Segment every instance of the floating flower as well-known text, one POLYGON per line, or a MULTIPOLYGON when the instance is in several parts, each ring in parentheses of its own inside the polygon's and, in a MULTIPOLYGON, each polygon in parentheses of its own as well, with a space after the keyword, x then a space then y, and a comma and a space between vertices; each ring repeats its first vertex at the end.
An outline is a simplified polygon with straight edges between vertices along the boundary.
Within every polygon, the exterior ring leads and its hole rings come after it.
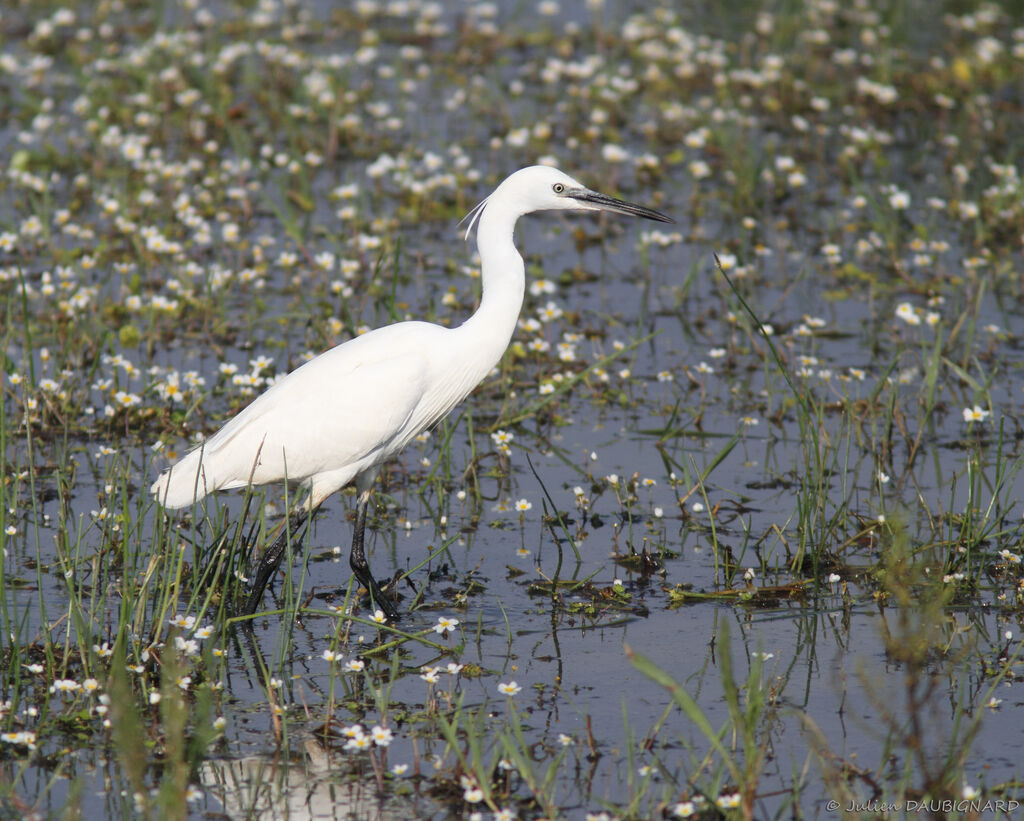
POLYGON ((36 750, 36 734, 29 731, 18 731, 14 732, 6 732, 0 733, 0 741, 15 746, 22 746, 32 750, 36 750))
POLYGON ((175 645, 175 649, 184 655, 190 657, 199 654, 199 642, 194 639, 186 639, 181 636, 176 636, 174 641, 175 645))
POLYGON ((563 311, 554 301, 550 301, 537 311, 537 316, 542 323, 550 322, 559 318, 563 315, 563 311))
POLYGON ((615 144, 605 144, 602 148, 602 157, 606 162, 613 163, 619 163, 627 161, 630 157, 630 153, 620 146, 615 144))
POLYGON ((492 433, 491 436, 492 441, 497 445, 509 445, 514 439, 514 434, 504 430, 499 430, 492 433))
POLYGON ((691 175, 698 180, 703 179, 711 175, 711 168, 704 160, 696 160, 689 163, 688 167, 691 175))
POLYGON ((728 794, 721 794, 716 800, 716 805, 721 809, 732 809, 738 807, 742 801, 739 793, 730 793, 728 794))
POLYGON ((363 734, 349 738, 344 745, 345 750, 356 752, 364 751, 370 748, 374 744, 373 739, 369 736, 363 734))
POLYGON ((904 191, 896 190, 889 195, 889 205, 895 210, 904 210, 909 207, 911 200, 910 195, 904 191))
POLYGON ((737 264, 737 257, 733 254, 725 253, 717 254, 718 263, 722 271, 729 271, 735 268, 737 264))
POLYGON ((380 747, 387 747, 393 739, 393 734, 390 729, 379 724, 371 729, 370 735, 376 745, 380 747))
POLYGON ((443 634, 450 630, 452 630, 459 625, 459 620, 451 617, 439 617, 437 624, 433 628, 436 633, 443 634))

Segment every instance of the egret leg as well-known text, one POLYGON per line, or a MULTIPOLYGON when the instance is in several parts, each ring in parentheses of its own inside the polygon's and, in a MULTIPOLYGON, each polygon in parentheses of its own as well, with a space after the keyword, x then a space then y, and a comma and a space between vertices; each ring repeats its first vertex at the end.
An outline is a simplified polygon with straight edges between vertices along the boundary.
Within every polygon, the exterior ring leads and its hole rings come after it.
POLYGON ((304 507, 291 515, 288 525, 283 527, 279 535, 272 545, 264 551, 258 564, 250 594, 242 610, 242 615, 252 615, 260 604, 266 587, 278 568, 284 555, 288 542, 289 532, 295 540, 310 516, 310 511, 304 507))
POLYGON ((371 600, 372 606, 380 608, 388 619, 392 621, 397 620, 399 614, 391 600, 385 596, 372 574, 364 552, 364 533, 368 506, 371 494, 370 489, 360 493, 358 500, 352 546, 350 556, 350 566, 357 580, 368 592, 371 600))

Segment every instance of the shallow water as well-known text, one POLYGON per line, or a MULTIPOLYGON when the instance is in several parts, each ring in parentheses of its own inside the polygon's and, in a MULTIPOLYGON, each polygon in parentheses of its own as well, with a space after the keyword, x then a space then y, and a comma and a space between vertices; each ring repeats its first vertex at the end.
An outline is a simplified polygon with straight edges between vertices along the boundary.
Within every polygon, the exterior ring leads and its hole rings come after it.
MULTIPOLYGON (((435 19, 411 2, 366 18, 327 6, 269 10, 266 24, 225 3, 207 24, 171 7, 158 34, 147 9, 118 9, 107 63, 59 53, 38 93, 51 96, 56 125, 19 142, 38 105, 8 91, 20 119, 0 136, 8 155, 27 145, 29 169, 58 173, 45 204, 11 176, 1 226, 23 237, 5 259, 4 401, 5 585, 4 616, 14 654, 88 629, 96 642, 113 637, 126 611, 118 576, 140 574, 164 541, 163 516, 144 495, 156 472, 249 400, 219 366, 272 357, 262 376, 281 374, 365 326, 411 317, 456 324, 477 300, 472 254, 455 223, 509 171, 548 155, 593 186, 674 214, 680 236, 663 247, 639 239, 655 225, 622 219, 533 215, 518 228, 530 283, 551 280, 552 292, 527 295, 523 317, 539 317, 552 301, 563 314, 517 333, 513 353, 460 410, 390 467, 379 486, 366 547, 378 579, 405 569, 423 601, 397 625, 455 650, 453 657, 415 640, 383 659, 370 656, 377 630, 356 624, 343 655, 365 657, 396 737, 377 760, 318 745, 323 724, 384 721, 370 686, 325 660, 348 584, 351 494, 325 503, 289 572, 264 598, 267 609, 306 603, 297 617, 258 616, 253 635, 226 629, 219 707, 227 728, 202 760, 191 818, 222 812, 234 817, 303 817, 463 817, 455 754, 424 715, 440 690, 477 716, 486 753, 498 757, 502 731, 518 725, 538 769, 564 754, 551 791, 564 816, 663 817, 700 790, 712 800, 745 786, 720 765, 696 723, 626 653, 645 655, 683 687, 715 730, 730 721, 722 654, 726 642, 745 705, 751 667, 772 697, 755 731, 766 758, 754 779, 755 816, 826 815, 837 777, 867 799, 907 771, 910 785, 963 741, 965 724, 981 718, 962 767, 964 784, 1011 798, 1021 755, 1017 715, 1021 461, 1018 410, 1023 327, 1016 216, 998 217, 980 158, 968 188, 952 169, 974 146, 992 163, 1014 156, 1005 109, 980 109, 1009 82, 975 65, 960 108, 991 119, 990 127, 872 102, 875 93, 794 47, 806 76, 719 83, 715 72, 760 66, 793 42, 709 17, 620 5, 564 4, 550 19, 517 3, 497 4, 497 33, 479 6, 440 14, 441 34, 415 28, 435 19), (905 554, 921 599, 931 579, 963 570, 969 579, 937 610, 897 597, 886 556, 905 554), (132 171, 113 125, 162 149, 161 162, 213 157, 197 171, 132 171), (64 207, 98 235, 30 243, 24 219, 64 207), (152 249, 103 210, 105 199, 184 245, 177 255, 152 249), (717 251, 785 362, 792 386, 715 265, 717 251), (625 351, 535 413, 543 385, 579 373, 616 349, 625 351), (45 290, 59 264, 74 268, 68 293, 92 293, 70 314, 45 290), (206 380, 179 405, 158 395, 169 370, 206 380), (220 74, 207 69, 217 55, 259 37, 267 41, 220 74), (429 689, 419 670, 453 660, 472 668, 429 689), (678 86, 643 72, 687 65, 688 38, 701 39, 678 86), (103 415, 117 389, 139 393, 142 408, 103 415), (853 125, 894 133, 894 144, 866 149, 853 125), (410 764, 379 799, 373 768, 410 764), (339 109, 323 111, 310 88, 335 81, 339 109), (81 626, 66 616, 72 594, 96 603, 81 626), (335 187, 354 183, 353 214, 339 219, 335 187), (919 668, 899 651, 928 634, 929 654, 919 668), (26 379, 46 406, 26 429, 26 379), (956 217, 968 197, 986 205, 977 224, 956 217), (74 394, 64 406, 39 385, 47 376, 74 394), (647 572, 619 561, 646 549, 656 555, 647 572), (429 633, 440 615, 461 620, 449 638, 429 633), (910 209, 889 208, 890 184, 910 192, 910 209), (590 580, 551 599, 545 581, 590 580), (170 204, 183 190, 198 204, 193 216, 170 204), (962 411, 977 404, 992 415, 967 426, 962 411), (785 156, 807 175, 787 189, 785 156), (566 362, 556 356, 566 334, 580 334, 566 362), (506 456, 490 436, 499 429, 514 435, 506 456), (523 691, 508 699, 496 687, 513 679, 523 691), (386 172, 370 174, 385 152, 397 158, 386 172), (928 196, 949 198, 949 209, 928 209, 928 196), (152 306, 155 297, 181 301, 172 311, 152 306), (727 596, 673 601, 683 591, 727 596), (268 694, 260 665, 281 683, 268 694), (552 133, 517 134, 541 121, 552 133), (817 115, 809 97, 834 101, 817 115), (334 253, 330 272, 312 258, 334 253), (796 115, 826 130, 795 127, 796 115), (841 262, 820 250, 837 242, 841 262), (848 145, 868 155, 845 161, 848 145), (139 117, 153 106, 164 122, 139 117)), ((5 777, 26 806, 57 816, 66 802, 88 813, 130 816, 134 805, 125 769, 99 734, 76 745, 49 729, 35 757, 3 747, 5 777)), ((938 43, 910 37, 891 53, 904 101, 931 76, 924 67, 938 43)), ((190 568, 213 563, 215 527, 200 512, 176 532, 190 568)), ((257 493, 248 520, 275 522, 287 503, 280 487, 257 493)), ((843 15, 812 3, 813 20, 779 19, 841 38, 843 15)), ((156 599, 142 603, 146 628, 159 636, 162 619, 187 614, 156 599)), ((241 494, 221 494, 208 508, 212 522, 238 521, 241 494)), ((540 817, 523 781, 508 775, 521 818, 540 817)), ((24 78, 37 41, 10 40, 24 78)), ((13 704, 6 730, 35 725, 13 704)), ((5 699, 24 685, 8 670, 5 699)), ((82 8, 79 26, 100 29, 82 8)), ((21 10, 32 27, 45 12, 21 10)), ((404 611, 416 594, 403 581, 404 611)))

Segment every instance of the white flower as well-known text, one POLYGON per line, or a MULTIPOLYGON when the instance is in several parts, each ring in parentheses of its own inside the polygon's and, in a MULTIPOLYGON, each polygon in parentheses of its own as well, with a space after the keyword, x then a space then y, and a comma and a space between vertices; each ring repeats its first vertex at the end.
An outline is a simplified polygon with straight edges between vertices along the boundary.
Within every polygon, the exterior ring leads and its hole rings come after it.
POLYGON ((716 801, 717 806, 721 809, 730 809, 738 807, 741 801, 740 793, 730 793, 728 794, 720 794, 716 801))
POLYGON ((889 196, 889 205, 895 210, 904 210, 910 206, 910 195, 907 193, 902 191, 896 190, 889 196))
POLYGON ((460 620, 449 617, 439 617, 437 624, 433 628, 436 633, 443 634, 450 630, 451 630, 458 626, 460 620))
POLYGON ((895 312, 897 317, 910 325, 915 326, 920 325, 921 321, 921 317, 913 306, 908 302, 903 302, 898 305, 895 312))
POLYGON ((605 144, 602 148, 602 157, 606 162, 613 163, 620 163, 629 159, 629 153, 619 145, 613 144, 605 144))

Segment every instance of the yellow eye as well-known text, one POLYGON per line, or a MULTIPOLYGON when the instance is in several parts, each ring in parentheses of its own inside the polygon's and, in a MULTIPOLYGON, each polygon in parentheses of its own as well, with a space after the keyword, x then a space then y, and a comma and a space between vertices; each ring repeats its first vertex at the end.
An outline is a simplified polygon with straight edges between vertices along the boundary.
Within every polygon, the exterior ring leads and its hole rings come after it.
POLYGON ((561 183, 557 183, 552 186, 554 193, 559 194, 563 193, 565 189, 564 185, 561 183))

